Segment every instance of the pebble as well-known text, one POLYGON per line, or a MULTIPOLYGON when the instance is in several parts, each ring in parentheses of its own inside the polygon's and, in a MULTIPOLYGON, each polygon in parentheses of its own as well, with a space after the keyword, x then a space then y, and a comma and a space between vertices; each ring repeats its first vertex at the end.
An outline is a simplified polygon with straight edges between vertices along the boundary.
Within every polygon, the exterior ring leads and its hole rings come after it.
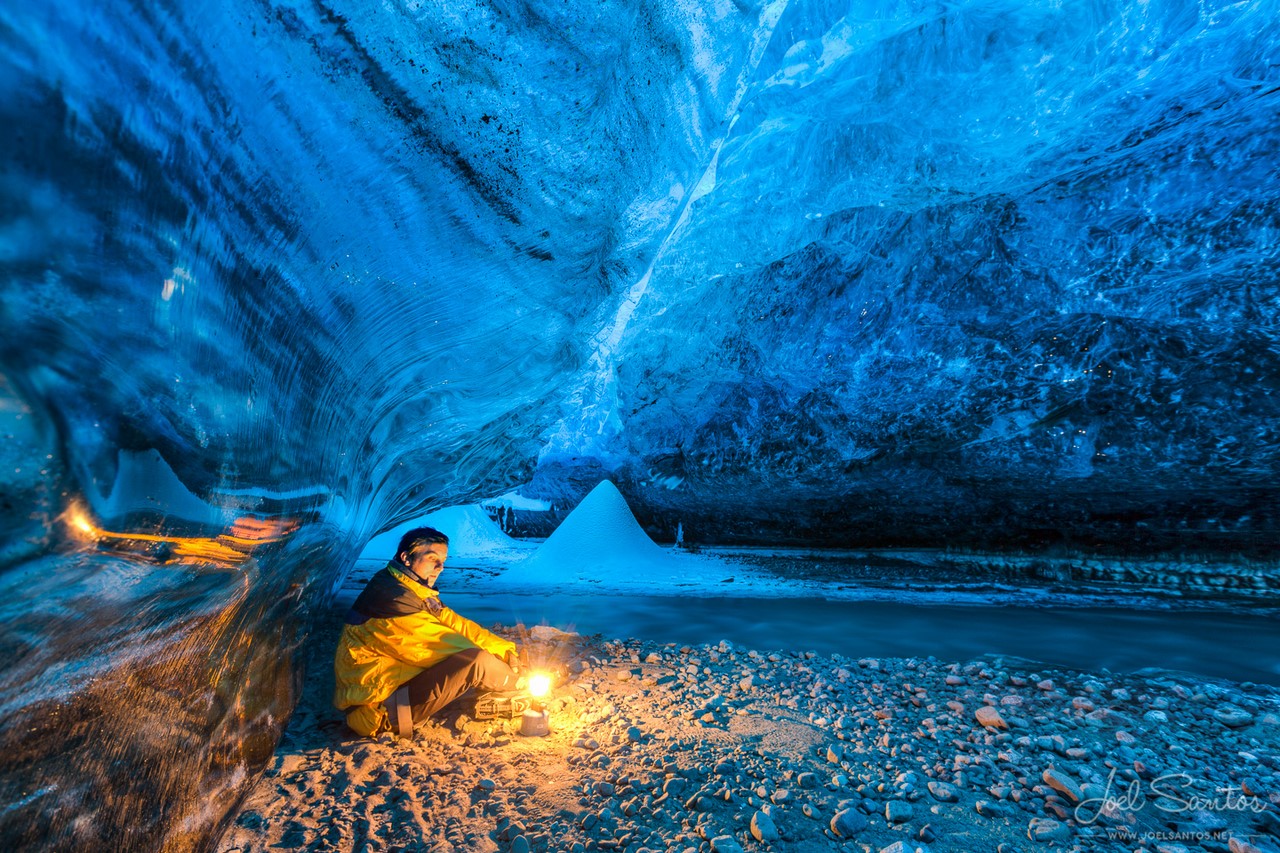
POLYGON ((756 811, 751 818, 750 827, 751 834, 757 841, 766 842, 777 840, 779 836, 775 823, 770 816, 762 811, 756 811))
POLYGON ((1231 728, 1240 728, 1250 725, 1254 718, 1252 714, 1240 708, 1233 706, 1225 706, 1215 710, 1213 714, 1214 718, 1224 725, 1231 728))
POLYGON ((928 783, 927 787, 931 795, 936 799, 942 802, 956 802, 959 798, 959 791, 955 786, 945 782, 934 780, 928 783))
POLYGON ((830 823, 830 829, 837 837, 848 838, 866 829, 870 823, 858 810, 847 808, 836 813, 830 823))
POLYGON ((710 842, 712 853, 744 853, 743 849, 734 837, 730 835, 720 835, 712 838, 710 842))
POLYGON ((891 823, 898 823, 907 821, 911 819, 913 815, 913 808, 909 803, 901 801, 893 800, 887 803, 885 813, 887 821, 891 823))
POLYGON ((1070 831, 1064 824, 1054 819, 1035 817, 1030 820, 1027 833, 1030 840, 1042 842, 1059 842, 1066 841, 1070 836, 1070 831))
POLYGON ((1045 770, 1042 775, 1043 781, 1055 790, 1067 796, 1074 803, 1080 802, 1083 798, 1080 786, 1069 776, 1057 769, 1052 767, 1045 770))
POLYGON ((1008 724, 1001 716, 997 708, 990 706, 982 706, 975 713, 976 718, 981 725, 987 728, 1008 728, 1008 724))
POLYGON ((1241 781, 1240 786, 1243 793, 1249 796, 1256 797, 1266 797, 1265 790, 1259 781, 1253 777, 1246 777, 1241 781))
POLYGON ((510 849, 512 853, 530 853, 531 849, 530 843, 524 835, 518 835, 512 840, 510 849))
POLYGON ((1003 817, 1005 814, 1005 809, 1000 804, 984 799, 980 799, 974 803, 975 811, 982 816, 990 818, 1003 817))
POLYGON ((881 848, 879 853, 931 853, 929 847, 925 844, 918 841, 906 841, 898 840, 886 847, 881 848))

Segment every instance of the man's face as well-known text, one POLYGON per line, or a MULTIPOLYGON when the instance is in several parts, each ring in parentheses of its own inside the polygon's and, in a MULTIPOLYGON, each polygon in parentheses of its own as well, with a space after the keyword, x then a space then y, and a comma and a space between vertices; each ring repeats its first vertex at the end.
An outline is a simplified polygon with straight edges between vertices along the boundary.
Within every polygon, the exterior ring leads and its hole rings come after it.
POLYGON ((442 570, 447 557, 448 551, 447 545, 440 543, 433 543, 425 550, 419 550, 407 563, 411 571, 429 586, 434 586, 442 570))

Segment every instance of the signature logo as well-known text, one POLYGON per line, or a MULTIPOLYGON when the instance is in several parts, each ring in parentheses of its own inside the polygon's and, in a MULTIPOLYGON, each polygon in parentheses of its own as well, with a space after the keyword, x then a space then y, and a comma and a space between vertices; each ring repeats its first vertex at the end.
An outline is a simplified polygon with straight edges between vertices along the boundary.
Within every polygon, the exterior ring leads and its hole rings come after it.
POLYGON ((1215 787, 1208 797, 1196 790, 1196 781, 1187 773, 1166 774, 1151 779, 1145 788, 1140 780, 1132 780, 1122 791, 1115 788, 1116 769, 1112 769, 1102 796, 1082 800, 1075 808, 1075 818, 1082 824, 1092 824, 1101 817, 1116 817, 1122 813, 1139 811, 1149 803, 1161 811, 1173 813, 1193 811, 1265 811, 1269 806, 1256 796, 1247 795, 1241 788, 1235 786, 1215 787))

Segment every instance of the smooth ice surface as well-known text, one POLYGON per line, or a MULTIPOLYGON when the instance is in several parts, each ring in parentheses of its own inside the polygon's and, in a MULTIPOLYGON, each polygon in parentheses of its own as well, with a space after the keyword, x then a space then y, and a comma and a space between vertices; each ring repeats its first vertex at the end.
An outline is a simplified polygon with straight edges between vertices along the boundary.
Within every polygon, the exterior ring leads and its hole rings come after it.
POLYGON ((114 477, 105 493, 91 487, 87 493, 90 508, 96 516, 108 523, 121 523, 130 513, 151 513, 204 525, 226 525, 234 519, 234 510, 213 505, 197 497, 181 482, 165 459, 154 449, 140 452, 119 451, 114 477))
POLYGON ((935 0, 470 4, 361 0, 152 4, 69 1, 0 7, 0 566, 4 567, 2 703, 13 710, 0 733, 0 836, 73 848, 202 847, 264 758, 292 702, 290 656, 308 607, 320 605, 371 537, 437 509, 510 494, 557 509, 533 513, 512 499, 509 518, 556 516, 609 477, 654 538, 730 542, 1023 548, 1275 559, 1280 455, 1280 171, 1280 18, 1274 0, 1035 2, 935 0), (70 525, 73 504, 111 516, 108 538, 70 525), (99 584, 122 560, 142 579, 107 597, 99 584), (57 679, 87 666, 103 675, 90 683, 57 679), (145 635, 146 662, 119 650, 145 635))

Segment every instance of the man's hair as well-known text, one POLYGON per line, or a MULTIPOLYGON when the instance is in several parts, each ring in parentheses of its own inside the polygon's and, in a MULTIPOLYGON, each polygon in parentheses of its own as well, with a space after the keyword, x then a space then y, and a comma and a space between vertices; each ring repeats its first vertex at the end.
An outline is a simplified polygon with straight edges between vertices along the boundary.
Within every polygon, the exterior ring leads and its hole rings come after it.
POLYGON ((449 542, 447 535, 433 528, 427 527, 413 528, 403 535, 396 550, 396 556, 407 552, 412 559, 418 551, 426 550, 431 544, 443 544, 447 546, 449 542))

